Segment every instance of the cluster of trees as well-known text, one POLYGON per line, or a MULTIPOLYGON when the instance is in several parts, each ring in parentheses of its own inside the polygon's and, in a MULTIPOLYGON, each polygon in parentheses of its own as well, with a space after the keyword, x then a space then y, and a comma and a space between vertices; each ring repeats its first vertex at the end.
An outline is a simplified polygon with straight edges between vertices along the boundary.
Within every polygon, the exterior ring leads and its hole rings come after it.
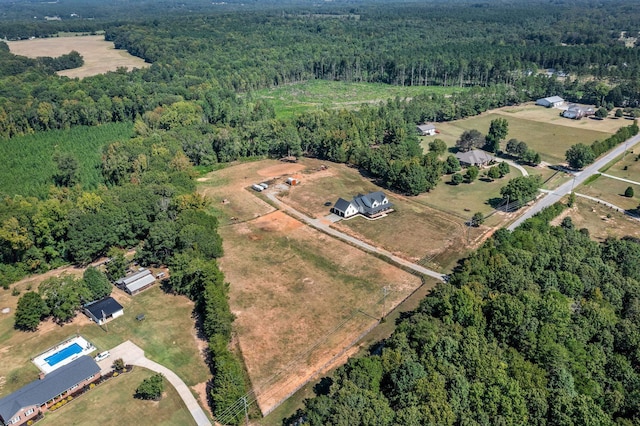
POLYGON ((164 378, 162 374, 155 374, 150 377, 143 380, 135 390, 135 397, 140 399, 147 400, 153 400, 157 401, 161 398, 164 387, 164 378))
POLYGON ((639 130, 636 119, 633 124, 628 126, 622 127, 612 136, 602 141, 596 141, 589 146, 581 143, 573 145, 566 151, 565 157, 569 166, 575 169, 581 169, 590 164, 600 155, 637 134, 639 130))
POLYGON ((533 150, 529 148, 525 142, 512 138, 507 143, 505 149, 507 153, 516 157, 522 162, 531 165, 538 165, 541 161, 540 154, 533 150))
POLYGON ((554 206, 512 233, 501 229, 475 253, 460 263, 448 283, 439 284, 414 312, 402 319, 393 335, 377 347, 374 354, 353 359, 316 387, 317 397, 305 401, 305 408, 284 423, 317 425, 332 424, 369 425, 416 424, 423 425, 494 424, 563 425, 630 425, 639 421, 640 376, 638 371, 640 280, 638 265, 640 258, 640 242, 632 238, 596 243, 589 238, 588 231, 575 229, 569 217, 558 227, 550 227, 548 221, 562 210, 563 206, 554 206))
POLYGON ((502 197, 515 207, 521 206, 525 203, 535 198, 538 193, 538 191, 542 186, 542 180, 540 175, 531 175, 529 176, 520 176, 510 180, 509 181, 506 186, 502 187, 500 191, 502 197))
POLYGON ((52 277, 42 282, 37 291, 28 291, 19 298, 15 315, 15 328, 26 331, 35 331, 42 320, 50 316, 57 322, 61 324, 72 319, 83 304, 104 298, 110 294, 112 289, 111 284, 105 275, 94 267, 88 267, 80 279, 68 274, 57 277, 52 277))

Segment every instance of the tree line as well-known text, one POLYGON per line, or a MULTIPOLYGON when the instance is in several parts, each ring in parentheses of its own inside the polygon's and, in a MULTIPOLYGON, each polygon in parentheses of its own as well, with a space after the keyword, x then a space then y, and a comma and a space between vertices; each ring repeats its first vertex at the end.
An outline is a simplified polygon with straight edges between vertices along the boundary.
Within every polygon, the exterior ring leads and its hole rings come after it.
POLYGON ((512 232, 500 230, 475 253, 460 262, 448 283, 439 284, 421 303, 419 308, 401 320, 392 336, 374 347, 373 354, 354 358, 316 386, 317 397, 306 400, 305 407, 284 423, 317 425, 330 424, 370 425, 412 424, 431 425, 479 424, 580 425, 630 425, 638 422, 638 321, 637 308, 640 297, 640 277, 637 266, 640 242, 635 238, 610 239, 602 243, 592 242, 586 229, 576 229, 568 216, 557 228, 548 224, 565 207, 557 204, 512 232))

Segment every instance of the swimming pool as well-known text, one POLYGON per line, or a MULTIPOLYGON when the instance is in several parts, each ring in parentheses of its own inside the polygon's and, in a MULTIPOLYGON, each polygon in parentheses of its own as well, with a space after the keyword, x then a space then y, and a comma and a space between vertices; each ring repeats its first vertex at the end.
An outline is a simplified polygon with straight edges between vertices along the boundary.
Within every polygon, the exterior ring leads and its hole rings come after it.
POLYGON ((74 343, 55 353, 45 358, 46 363, 53 366, 70 357, 77 354, 82 352, 82 348, 79 344, 74 342, 74 343))

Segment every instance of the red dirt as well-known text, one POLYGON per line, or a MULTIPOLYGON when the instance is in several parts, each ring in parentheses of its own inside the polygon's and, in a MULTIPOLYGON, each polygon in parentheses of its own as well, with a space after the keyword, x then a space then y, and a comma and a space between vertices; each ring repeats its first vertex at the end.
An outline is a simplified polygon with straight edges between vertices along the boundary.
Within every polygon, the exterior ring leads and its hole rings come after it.
POLYGON ((299 172, 305 168, 305 166, 301 164, 291 164, 285 163, 283 164, 278 164, 261 169, 256 172, 261 176, 266 177, 273 178, 279 176, 285 175, 292 174, 299 172))

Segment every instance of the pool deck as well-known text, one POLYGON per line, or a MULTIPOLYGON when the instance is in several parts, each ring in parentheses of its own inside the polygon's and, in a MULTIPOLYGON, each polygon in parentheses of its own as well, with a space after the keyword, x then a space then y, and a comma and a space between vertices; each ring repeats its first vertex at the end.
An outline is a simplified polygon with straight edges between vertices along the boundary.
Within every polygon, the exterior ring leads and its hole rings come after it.
POLYGON ((32 361, 45 375, 67 364, 82 356, 87 355, 97 349, 88 341, 80 335, 76 335, 41 353, 32 359, 32 361), (82 349, 82 351, 74 354, 52 365, 51 365, 45 360, 49 357, 73 345, 74 344, 78 344, 82 349))

